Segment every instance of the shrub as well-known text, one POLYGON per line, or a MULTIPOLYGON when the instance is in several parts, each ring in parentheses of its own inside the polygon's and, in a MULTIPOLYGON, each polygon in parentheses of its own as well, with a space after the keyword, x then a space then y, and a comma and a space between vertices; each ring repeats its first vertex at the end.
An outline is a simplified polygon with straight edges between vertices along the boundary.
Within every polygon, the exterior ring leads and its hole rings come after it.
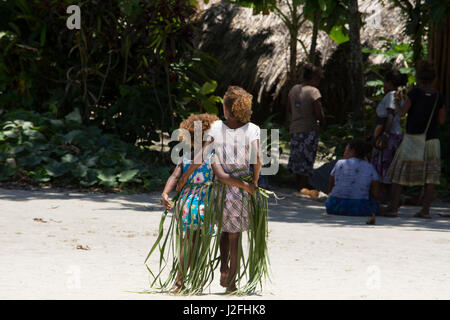
POLYGON ((136 188, 147 190, 160 187, 168 177, 169 173, 168 168, 159 166, 150 166, 150 153, 133 145, 124 142, 116 135, 103 133, 96 127, 82 125, 79 111, 75 110, 63 119, 56 119, 30 111, 17 110, 6 113, 0 123, 0 181, 23 180, 33 184, 46 183, 65 186, 90 187, 96 186, 121 189, 136 188), (10 164, 6 164, 8 158, 10 164))

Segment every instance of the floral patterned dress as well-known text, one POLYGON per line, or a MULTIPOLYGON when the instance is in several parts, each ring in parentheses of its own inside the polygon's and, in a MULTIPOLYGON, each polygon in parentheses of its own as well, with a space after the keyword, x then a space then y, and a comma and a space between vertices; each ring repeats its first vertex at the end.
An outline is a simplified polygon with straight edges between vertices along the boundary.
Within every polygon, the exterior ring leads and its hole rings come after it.
MULTIPOLYGON (((183 205, 182 210, 182 216, 183 230, 189 229, 190 230, 197 230, 200 221, 203 221, 204 217, 205 203, 205 197, 207 192, 209 192, 209 188, 201 188, 201 186, 194 186, 197 184, 213 181, 213 173, 211 164, 211 160, 213 153, 211 152, 206 158, 201 166, 194 171, 188 179, 185 186, 181 192, 178 202, 183 205), (190 184, 195 184, 193 186, 187 186, 190 184)), ((183 158, 183 172, 186 171, 192 162, 192 161, 187 158, 183 158)))

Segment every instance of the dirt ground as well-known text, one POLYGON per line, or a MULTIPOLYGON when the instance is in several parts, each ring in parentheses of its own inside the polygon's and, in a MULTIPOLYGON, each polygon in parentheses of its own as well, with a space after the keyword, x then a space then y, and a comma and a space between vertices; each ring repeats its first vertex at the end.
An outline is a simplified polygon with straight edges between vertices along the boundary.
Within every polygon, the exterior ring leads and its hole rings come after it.
MULTIPOLYGON (((260 295, 237 297, 225 296, 216 279, 208 291, 195 299, 450 299, 450 220, 438 214, 450 214, 449 203, 434 203, 432 220, 423 220, 412 217, 418 208, 406 207, 401 209, 399 218, 378 218, 376 226, 366 226, 364 217, 343 217, 326 215, 323 203, 301 198, 286 189, 276 189, 277 194, 286 198, 282 201, 271 200, 269 211, 269 239, 268 246, 271 263, 271 282, 266 282, 260 295)), ((56 192, 51 190, 31 191, 0 189, 0 299, 187 299, 182 297, 165 294, 141 294, 149 289, 148 282, 149 276, 143 262, 156 236, 162 211, 159 205, 159 193, 129 195, 119 194, 83 194, 72 192, 56 192)))

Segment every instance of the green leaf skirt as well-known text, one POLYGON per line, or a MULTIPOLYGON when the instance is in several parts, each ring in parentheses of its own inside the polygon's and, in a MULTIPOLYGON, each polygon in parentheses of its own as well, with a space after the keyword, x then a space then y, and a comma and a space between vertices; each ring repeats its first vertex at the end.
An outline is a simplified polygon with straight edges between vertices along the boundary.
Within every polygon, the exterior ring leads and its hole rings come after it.
MULTIPOLYGON (((220 254, 219 250, 222 221, 221 216, 224 208, 225 198, 225 185, 220 182, 206 182, 208 183, 186 185, 181 192, 175 196, 173 213, 170 217, 168 210, 164 211, 160 221, 158 237, 148 253, 145 263, 150 275, 150 286, 158 292, 171 292, 176 282, 178 271, 182 271, 183 283, 183 289, 177 293, 194 295, 202 293, 212 282, 214 278, 214 273, 220 262, 220 254), (205 191, 205 206, 204 219, 199 224, 196 232, 183 231, 182 217, 183 213, 182 209, 187 197, 179 202, 180 195, 187 188, 191 189, 187 192, 205 191), (156 269, 151 267, 149 259, 154 254, 159 254, 159 263, 156 269), (181 263, 180 255, 182 251, 184 256, 184 264, 181 263)), ((268 226, 268 198, 273 192, 258 187, 256 192, 246 199, 250 199, 244 203, 249 214, 249 229, 239 236, 238 263, 236 279, 237 289, 234 293, 239 295, 254 294, 258 289, 262 289, 263 280, 269 278, 269 262, 267 248, 268 226), (247 241, 242 240, 245 233, 247 241)), ((250 181, 251 177, 248 176, 241 179, 250 181)))

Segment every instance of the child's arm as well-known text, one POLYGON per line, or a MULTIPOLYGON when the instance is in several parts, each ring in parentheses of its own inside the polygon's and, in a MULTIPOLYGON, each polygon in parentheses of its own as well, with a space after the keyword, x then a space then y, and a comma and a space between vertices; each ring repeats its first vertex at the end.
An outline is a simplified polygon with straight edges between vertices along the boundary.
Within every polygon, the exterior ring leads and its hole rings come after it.
POLYGON ((182 190, 188 179, 196 169, 197 169, 202 165, 200 164, 192 164, 194 163, 190 164, 186 171, 184 172, 178 181, 176 187, 176 189, 178 192, 182 190))
POLYGON ((328 196, 329 195, 331 195, 331 193, 335 184, 335 177, 330 175, 329 184, 328 196))
POLYGON ((171 175, 168 179, 162 193, 162 203, 165 208, 165 209, 170 210, 172 207, 171 203, 170 203, 168 194, 172 191, 176 184, 182 173, 182 165, 180 164, 178 165, 177 165, 175 169, 171 175))
MULTIPOLYGON (((186 183, 188 179, 196 169, 197 169, 202 165, 203 159, 197 157, 197 161, 194 161, 194 163, 191 163, 189 167, 187 169, 182 175, 177 184, 176 189, 179 193, 186 183)), ((204 156, 205 152, 207 152, 211 151, 213 139, 211 137, 211 139, 207 141, 205 145, 202 149, 202 153, 204 156)), ((199 157, 201 155, 200 154, 196 156, 199 157)))
POLYGON ((407 96, 406 95, 406 100, 403 106, 404 107, 399 107, 398 111, 398 115, 401 117, 402 117, 407 114, 409 110, 411 107, 412 103, 409 97, 407 96))
POLYGON ((262 165, 261 157, 260 143, 259 139, 252 141, 251 146, 252 150, 252 154, 256 155, 256 160, 254 165, 253 176, 253 183, 255 187, 258 187, 258 182, 262 165))
POLYGON ((242 189, 246 191, 251 194, 253 194, 256 190, 255 186, 252 184, 233 177, 229 174, 224 171, 222 166, 219 162, 215 161, 212 164, 212 168, 214 172, 214 173, 221 182, 228 185, 237 187, 242 189))
POLYGON ((377 180, 373 180, 371 183, 370 189, 371 197, 374 199, 379 201, 380 200, 379 187, 379 182, 377 180))

